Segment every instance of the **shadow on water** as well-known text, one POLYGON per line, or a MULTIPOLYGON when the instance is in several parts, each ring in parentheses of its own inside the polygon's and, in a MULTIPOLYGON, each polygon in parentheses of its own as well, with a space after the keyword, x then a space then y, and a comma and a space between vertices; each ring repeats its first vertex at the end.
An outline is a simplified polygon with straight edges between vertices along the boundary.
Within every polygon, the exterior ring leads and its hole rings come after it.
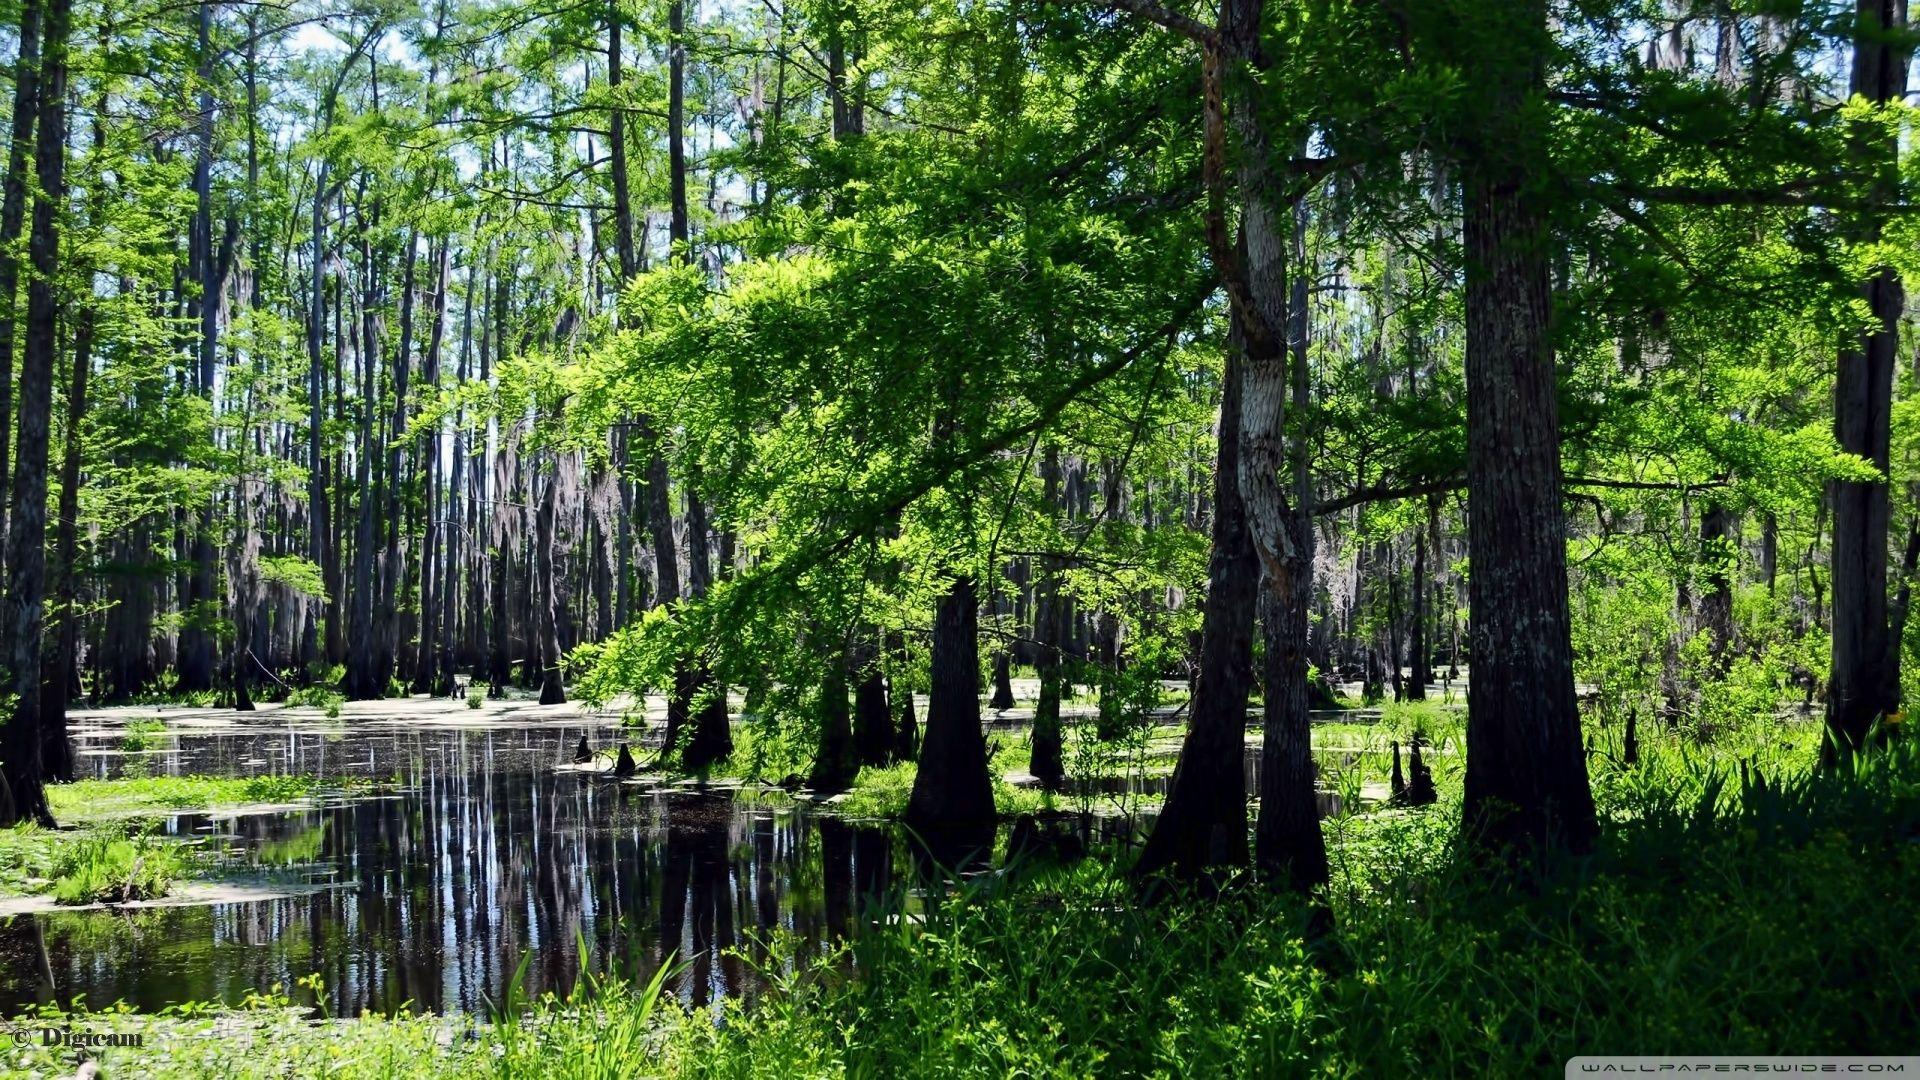
POLYGON ((522 957, 528 957, 523 993, 566 992, 588 967, 645 980, 669 954, 685 964, 668 986, 688 1006, 705 1006, 761 988, 753 965, 727 953, 736 948, 763 959, 762 942, 776 935, 790 939, 800 958, 818 954, 860 924, 864 899, 899 890, 914 893, 908 841, 899 831, 722 790, 642 789, 554 769, 584 730, 577 724, 538 729, 377 735, 260 733, 186 738, 169 771, 242 774, 292 768, 400 779, 399 789, 307 809, 218 819, 201 814, 175 815, 166 828, 212 836, 236 871, 319 891, 245 903, 21 916, 0 923, 0 1010, 10 1015, 39 1002, 80 998, 95 1008, 122 1001, 145 1011, 188 1000, 237 1003, 249 994, 318 973, 330 1013, 480 1010, 502 999, 522 957))

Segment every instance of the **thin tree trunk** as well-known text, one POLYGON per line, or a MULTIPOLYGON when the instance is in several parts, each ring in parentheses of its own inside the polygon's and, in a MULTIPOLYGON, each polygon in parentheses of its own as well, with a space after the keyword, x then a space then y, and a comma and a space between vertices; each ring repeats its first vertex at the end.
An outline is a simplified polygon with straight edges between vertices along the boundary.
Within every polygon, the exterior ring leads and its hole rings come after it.
POLYGON ((92 345, 95 333, 95 311, 88 296, 75 319, 72 374, 69 389, 61 477, 61 486, 52 590, 59 626, 53 670, 47 673, 42 690, 42 769, 49 782, 68 782, 74 778, 72 753, 67 734, 66 714, 76 675, 75 665, 80 621, 77 602, 77 576, 79 497, 81 482, 81 429, 87 407, 92 345))
MULTIPOLYGON (((1038 685, 1030 757, 1030 772, 1049 790, 1059 789, 1064 777, 1064 742, 1060 711, 1061 702, 1060 607, 1058 594, 1060 567, 1058 557, 1043 554, 1038 564, 1039 577, 1035 587, 1034 630, 1037 643, 1035 662, 1038 685)), ((1042 507, 1050 515, 1057 511, 1061 473, 1058 446, 1048 443, 1042 457, 1042 507)))
POLYGON ((1247 860, 1247 821, 1243 742, 1252 676, 1251 636, 1260 566, 1249 534, 1239 481, 1243 347, 1235 333, 1224 370, 1214 488, 1208 587, 1203 606, 1202 639, 1191 704, 1189 725, 1164 806, 1134 871, 1142 877, 1165 871, 1190 880, 1202 880, 1211 868, 1244 866, 1247 860))
POLYGON ((11 478, 15 337, 18 284, 17 243, 25 217, 28 173, 38 107, 39 53, 41 0, 23 0, 14 74, 15 87, 4 194, 0 196, 0 537, 7 536, 8 495, 11 478))
MULTIPOLYGON (((1292 279, 1285 320, 1290 348, 1281 355, 1249 359, 1241 427, 1240 488, 1254 545, 1262 567, 1259 612, 1264 635, 1264 723, 1255 845, 1256 864, 1263 878, 1306 894, 1328 882, 1329 871, 1315 788, 1316 773, 1312 757, 1308 657, 1315 543, 1310 450, 1303 425, 1310 395, 1307 365, 1308 283, 1304 265, 1305 213, 1295 210, 1293 252, 1302 269, 1292 279), (1297 420, 1283 460, 1281 442, 1287 436, 1284 401, 1290 393, 1297 420), (1283 472, 1291 473, 1293 504, 1290 509, 1280 486, 1283 472)), ((1278 236, 1263 236, 1257 246, 1252 239, 1254 228, 1279 231, 1269 212, 1248 207, 1249 263, 1258 249, 1273 249, 1265 257, 1280 260, 1278 236)), ((1278 285, 1271 270, 1249 274, 1258 295, 1278 285)), ((1265 182, 1247 183, 1250 193, 1268 190, 1265 182)))
MULTIPOLYGON (((211 403, 226 260, 231 256, 232 230, 220 254, 216 254, 213 241, 212 158, 217 106, 212 93, 215 53, 211 38, 214 5, 208 0, 202 0, 197 9, 199 91, 195 165, 193 179, 196 207, 189 247, 192 269, 200 287, 198 310, 200 324, 194 390, 211 403)), ((214 682, 215 646, 211 623, 214 602, 214 561, 211 499, 207 499, 193 513, 191 540, 192 568, 182 607, 184 615, 176 672, 178 689, 184 692, 211 690, 214 682)))
POLYGON ((560 669, 562 651, 556 627, 556 577, 554 561, 556 502, 560 463, 554 463, 537 510, 534 554, 536 605, 534 633, 539 637, 536 650, 540 656, 541 682, 540 704, 545 705, 561 704, 567 701, 560 669))

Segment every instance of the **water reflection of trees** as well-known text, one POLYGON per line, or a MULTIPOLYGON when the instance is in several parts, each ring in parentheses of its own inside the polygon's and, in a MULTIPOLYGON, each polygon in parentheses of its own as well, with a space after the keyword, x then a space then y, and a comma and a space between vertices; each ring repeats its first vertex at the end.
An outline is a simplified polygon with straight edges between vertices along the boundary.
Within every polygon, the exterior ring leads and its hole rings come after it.
MULTIPOLYGON (((293 813, 248 816, 214 826, 231 837, 233 851, 299 883, 341 886, 278 900, 151 912, 139 935, 94 933, 102 914, 44 923, 47 964, 60 997, 82 994, 99 1006, 121 999, 144 1009, 188 999, 237 1001, 252 991, 320 974, 334 1015, 401 1009, 483 1009, 502 1000, 524 957, 526 993, 568 992, 586 970, 644 980, 669 957, 682 967, 668 987, 690 1007, 714 1005, 722 996, 753 993, 768 942, 780 936, 805 960, 860 924, 866 903, 896 886, 895 838, 890 832, 791 807, 770 807, 720 791, 638 789, 552 769, 581 731, 557 725, 549 730, 387 734, 362 740, 319 734, 222 737, 194 750, 185 771, 236 771, 244 761, 352 763, 361 773, 402 779, 401 792, 293 813)), ((0 985, 0 1005, 44 1000, 31 920, 17 920, 0 935, 0 952, 20 959, 0 985)))

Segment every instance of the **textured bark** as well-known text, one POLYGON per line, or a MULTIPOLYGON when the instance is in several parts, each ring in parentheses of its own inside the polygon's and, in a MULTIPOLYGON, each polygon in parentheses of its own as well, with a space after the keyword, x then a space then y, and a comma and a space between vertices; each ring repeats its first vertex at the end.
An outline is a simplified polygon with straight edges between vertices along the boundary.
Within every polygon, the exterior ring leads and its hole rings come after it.
MULTIPOLYGON (((683 765, 690 770, 701 771, 729 756, 733 747, 726 700, 726 687, 717 681, 706 655, 694 661, 693 674, 686 687, 688 715, 693 729, 685 751, 683 765)), ((687 497, 688 567, 689 597, 695 599, 704 597, 711 587, 712 574, 709 550, 710 529, 704 504, 697 492, 690 489, 687 497)), ((840 692, 844 699, 844 681, 840 692)))
POLYGON ((361 402, 357 433, 361 451, 356 457, 354 484, 358 502, 353 547, 353 577, 349 607, 350 631, 347 643, 347 666, 344 694, 351 701, 383 698, 386 688, 378 676, 378 652, 375 628, 375 551, 377 498, 374 471, 374 403, 376 399, 377 339, 376 324, 380 307, 371 235, 363 229, 360 246, 360 338, 357 350, 361 402))
POLYGON ((567 701, 560 669, 562 651, 556 627, 555 521, 556 511, 556 492, 559 482, 556 465, 547 478, 536 516, 536 532, 533 556, 535 569, 535 632, 538 636, 537 649, 540 656, 541 686, 540 702, 543 706, 567 701))
MULTIPOLYGON (((375 680, 384 693, 395 675, 402 634, 400 583, 404 576, 400 540, 403 529, 402 468, 402 448, 406 435, 408 393, 410 386, 417 278, 418 237, 408 233, 401 288, 399 337, 392 364, 393 405, 386 427, 384 503, 378 528, 383 531, 384 541, 378 565, 380 607, 376 613, 376 647, 375 680)), ((369 355, 371 363, 378 355, 369 355)))
POLYGON ((1524 0, 1501 10, 1512 48, 1479 52, 1471 77, 1483 85, 1493 113, 1481 120, 1496 146, 1463 161, 1468 421, 1468 487, 1472 684, 1469 702, 1463 831, 1471 840, 1489 848, 1585 850, 1597 832, 1573 685, 1555 366, 1548 334, 1552 311, 1549 235, 1538 185, 1545 153, 1543 56, 1547 33, 1544 0, 1524 0))
MULTIPOLYGON (((311 275, 307 333, 308 371, 307 464, 309 471, 309 558, 320 568, 327 593, 323 615, 326 626, 322 663, 331 663, 338 654, 340 595, 329 492, 329 461, 323 446, 324 423, 323 400, 325 377, 323 354, 326 330, 325 223, 329 168, 324 159, 318 166, 315 193, 311 208, 311 275)), ((310 660, 320 646, 311 616, 304 630, 306 655, 310 660)))
POLYGON ((38 107, 39 53, 41 6, 39 0, 23 0, 14 69, 14 96, 6 172, 0 202, 0 538, 6 537, 10 501, 11 461, 18 268, 17 243, 24 221, 27 203, 27 178, 38 107))
MULTIPOLYGON (((1899 708, 1898 649, 1889 632, 1887 564, 1890 515, 1888 482, 1883 478, 1870 481, 1830 481, 1828 496, 1833 508, 1832 583, 1832 655, 1827 720, 1831 751, 1863 748, 1876 718, 1899 708)), ((1888 469, 1892 388, 1898 348, 1898 322, 1904 307, 1903 283, 1891 267, 1881 267, 1861 290, 1874 322, 1840 353, 1835 387, 1834 430, 1839 449, 1866 459, 1885 475, 1888 469)), ((1906 27, 1906 0, 1857 0, 1858 28, 1851 79, 1851 92, 1877 103, 1896 101, 1905 93, 1907 56, 1892 43, 1875 38, 1906 27)), ((1895 147, 1875 137, 1862 137, 1853 149, 1858 165, 1880 177, 1883 189, 1897 184, 1895 147)), ((1865 244, 1877 241, 1881 231, 1878 219, 1859 222, 1856 238, 1865 244)))
POLYGON ((59 211, 64 198, 66 65, 70 15, 69 0, 52 0, 46 7, 37 122, 36 168, 39 187, 34 198, 28 256, 34 272, 28 288, 27 320, 19 383, 18 447, 14 468, 7 541, 6 656, 15 702, 0 738, 0 777, 10 798, 0 799, 0 825, 29 819, 52 825, 41 769, 41 655, 44 628, 45 546, 48 441, 59 300, 59 211))
POLYGON ((1702 587, 1697 608, 1700 628, 1709 634, 1711 655, 1717 672, 1724 674, 1731 657, 1733 626, 1732 564, 1737 550, 1738 516, 1721 502, 1713 501, 1704 508, 1701 518, 1701 537, 1702 587))
POLYGON ((974 580, 956 575, 939 604, 933 635, 928 713, 920 760, 906 815, 907 824, 923 835, 940 832, 972 837, 981 825, 991 826, 995 813, 981 722, 978 682, 978 599, 974 580))
POLYGON ((1191 880, 1203 879, 1211 868, 1244 866, 1247 859, 1247 823, 1243 740, 1252 674, 1251 637, 1259 569, 1239 492, 1242 362, 1236 335, 1224 371, 1207 593, 1204 601, 1202 638, 1188 728, 1165 803, 1134 872, 1142 877, 1163 871, 1191 880))
MULTIPOLYGON (((1248 361, 1242 418, 1239 480, 1255 550, 1261 564, 1260 620, 1264 635, 1264 721, 1254 861, 1264 879, 1306 894, 1328 882, 1329 871, 1315 788, 1316 773, 1311 750, 1311 697, 1308 672, 1310 613, 1313 597, 1314 534, 1311 453, 1304 430, 1292 431, 1283 461, 1279 453, 1286 433, 1283 401, 1289 396, 1295 413, 1303 417, 1309 404, 1307 277, 1304 271, 1293 276, 1285 317, 1289 349, 1285 355, 1248 361), (1291 508, 1281 487, 1283 471, 1292 480, 1291 508)), ((1297 211, 1293 228, 1294 257, 1304 265, 1305 215, 1297 211)), ((1255 297, 1278 285, 1269 269, 1258 272, 1255 297)), ((1271 228, 1277 223, 1249 215, 1247 221, 1271 228)), ((1276 239, 1263 239, 1260 248, 1279 247, 1276 239)))
POLYGON ((46 673, 42 690, 42 767, 46 780, 65 783, 74 779, 72 754, 67 734, 66 711, 77 680, 76 659, 81 618, 77 610, 77 580, 79 493, 81 485, 81 428, 86 413, 96 315, 91 303, 85 302, 75 321, 72 374, 69 388, 61 476, 61 488, 56 537, 56 557, 50 571, 59 627, 52 669, 46 673))
MULTIPOLYGON (((437 426, 421 440, 421 466, 426 514, 420 564, 419 607, 421 618, 411 689, 417 693, 431 692, 437 684, 439 627, 443 612, 439 593, 442 575, 439 565, 450 537, 440 521, 447 514, 439 480, 441 431, 437 426)), ((439 392, 441 354, 444 343, 450 241, 441 241, 437 246, 430 311, 429 341, 422 368, 423 392, 431 397, 439 392)))

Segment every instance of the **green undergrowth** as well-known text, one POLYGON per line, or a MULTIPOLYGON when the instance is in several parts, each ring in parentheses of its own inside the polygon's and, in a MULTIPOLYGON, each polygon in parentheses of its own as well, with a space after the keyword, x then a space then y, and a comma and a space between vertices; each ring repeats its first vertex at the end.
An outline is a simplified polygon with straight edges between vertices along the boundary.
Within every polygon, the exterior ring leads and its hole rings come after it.
MULTIPOLYGON (((843 815, 859 818, 898 818, 904 816, 916 778, 917 766, 909 762, 885 767, 866 767, 861 769, 851 789, 834 806, 843 815)), ((1004 817, 1053 809, 1053 797, 1036 789, 1012 786, 999 772, 991 777, 996 810, 1004 817)))
POLYGON ((327 791, 354 793, 372 787, 372 782, 361 778, 266 775, 250 777, 156 776, 148 775, 50 785, 46 790, 52 813, 62 828, 50 830, 28 823, 0 830, 0 896, 50 893, 61 904, 146 899, 164 895, 175 881, 199 874, 208 863, 188 851, 188 840, 152 834, 147 821, 183 811, 217 811, 305 802, 327 791))
POLYGON ((115 836, 104 829, 64 843, 56 849, 51 892, 57 904, 119 903, 165 897, 190 863, 180 844, 141 834, 115 836))
POLYGON ((238 806, 295 802, 310 798, 325 787, 356 786, 354 781, 343 779, 322 780, 310 776, 286 774, 245 777, 219 777, 199 775, 126 777, 107 780, 87 780, 49 786, 46 792, 56 820, 66 823, 187 810, 229 808, 238 806))
MULTIPOLYGON (((1655 745, 1633 770, 1594 766, 1605 826, 1596 852, 1518 875, 1459 856, 1453 844, 1459 804, 1341 818, 1329 824, 1333 930, 1310 946, 1307 908, 1295 899, 1244 886, 1217 902, 1142 903, 1111 857, 978 879, 909 920, 871 911, 875 928, 820 961, 767 964, 776 987, 750 1004, 728 1003, 722 1023, 642 988, 602 985, 594 994, 535 1002, 516 1023, 471 1026, 436 1018, 367 1019, 349 1025, 301 1023, 279 998, 222 1023, 253 1033, 250 1041, 156 1037, 213 1022, 188 1010, 157 1017, 78 1016, 77 1028, 155 1031, 147 1047, 100 1050, 108 1076, 297 1076, 320 1062, 336 1077, 513 1076, 1199 1076, 1550 1075, 1575 1053, 1896 1053, 1910 1049, 1920 1018, 1920 756, 1908 743, 1850 772, 1816 772, 1789 758, 1777 770, 1655 745)), ((5 1059, 19 1076, 66 1062, 32 1047, 5 1059)))

